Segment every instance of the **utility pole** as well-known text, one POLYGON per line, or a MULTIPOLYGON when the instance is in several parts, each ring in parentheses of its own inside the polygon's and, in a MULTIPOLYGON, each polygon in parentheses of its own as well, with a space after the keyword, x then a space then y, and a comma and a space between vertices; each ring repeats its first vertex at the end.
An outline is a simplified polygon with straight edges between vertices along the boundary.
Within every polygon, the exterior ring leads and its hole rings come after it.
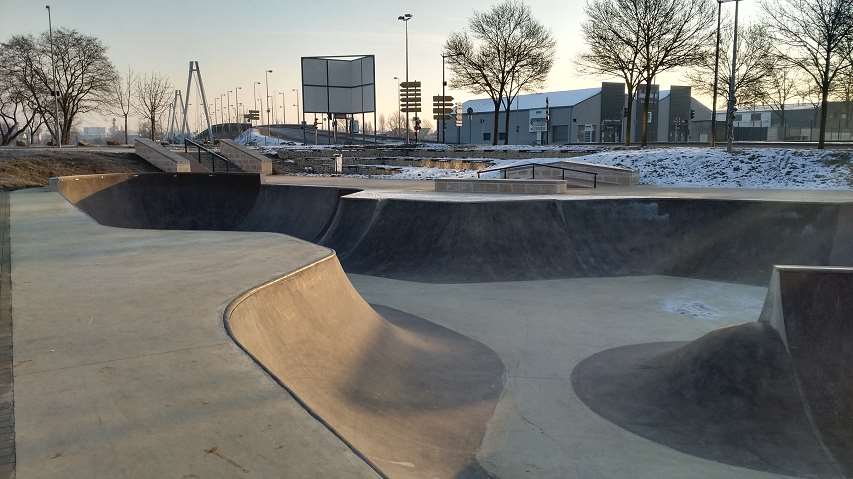
POLYGON ((733 150, 734 130, 734 121, 736 108, 735 85, 737 58, 738 24, 738 14, 739 0, 734 0, 735 4, 735 10, 734 29, 732 51, 732 58, 731 73, 729 81, 728 109, 727 114, 728 133, 727 144, 727 150, 730 154, 733 150))
POLYGON ((285 92, 283 91, 279 91, 280 94, 282 99, 281 104, 283 115, 282 120, 282 124, 286 125, 286 109, 285 96, 285 92))
POLYGON ((392 78, 396 81, 395 82, 397 88, 398 98, 398 115, 396 118, 396 128, 399 129, 400 125, 400 118, 402 117, 400 92, 399 77, 395 76, 392 78))
MULTIPOLYGON (((266 109, 267 117, 268 131, 266 136, 270 136, 271 131, 270 128, 270 104, 269 106, 270 98, 269 93, 268 74, 274 72, 270 69, 265 71, 266 93, 266 109)), ((265 136, 264 142, 266 146, 267 141, 265 136)))
MULTIPOLYGON (((403 21, 405 26, 405 82, 408 83, 409 81, 409 71, 408 48, 408 22, 413 18, 413 14, 407 13, 398 17, 398 20, 403 21)), ((409 142, 409 113, 407 110, 406 115, 406 144, 410 143, 409 142)))
POLYGON ((239 103, 237 95, 238 95, 238 90, 242 90, 242 87, 238 86, 236 86, 234 91, 235 95, 235 103, 236 123, 240 124, 242 122, 239 116, 239 103))
POLYGON ((719 71, 720 45, 721 27, 721 7, 725 0, 718 0, 718 18, 716 34, 715 61, 713 90, 712 109, 712 115, 710 137, 710 146, 713 147, 716 145, 716 124, 717 102, 718 91, 719 71))
POLYGON ((228 118, 230 124, 231 122, 231 106, 230 93, 233 92, 229 90, 227 93, 228 105, 228 118))
POLYGON ((58 88, 58 83, 56 77, 56 68, 54 52, 54 47, 52 37, 52 25, 50 4, 45 6, 48 12, 49 28, 49 37, 51 56, 51 61, 53 81, 53 89, 52 94, 54 98, 55 114, 55 119, 54 142, 58 148, 62 148, 62 134, 59 127, 59 108, 58 97, 59 93, 58 88))

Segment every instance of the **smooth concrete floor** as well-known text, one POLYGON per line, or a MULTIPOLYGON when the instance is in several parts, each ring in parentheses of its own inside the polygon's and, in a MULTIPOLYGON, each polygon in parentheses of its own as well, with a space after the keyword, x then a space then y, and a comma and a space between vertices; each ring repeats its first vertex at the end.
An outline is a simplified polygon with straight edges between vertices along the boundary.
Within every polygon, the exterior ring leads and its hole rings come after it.
POLYGON ((303 266, 327 254, 327 249, 277 234, 221 232, 151 231, 102 227, 54 193, 28 189, 11 194, 11 214, 17 473, 18 479, 45 478, 273 478, 377 477, 375 473, 240 350, 225 333, 221 315, 230 301, 249 288, 303 266))
POLYGON ((710 478, 767 478, 779 476, 701 459, 636 436, 596 415, 576 397, 569 378, 575 365, 588 356, 611 347, 648 342, 692 340, 715 329, 758 319, 766 292, 766 288, 664 276, 648 276, 470 284, 429 284, 393 280, 360 275, 349 275, 357 290, 371 303, 387 305, 441 324, 486 344, 498 353, 507 368, 507 385, 477 458, 486 469, 502 478, 710 478))

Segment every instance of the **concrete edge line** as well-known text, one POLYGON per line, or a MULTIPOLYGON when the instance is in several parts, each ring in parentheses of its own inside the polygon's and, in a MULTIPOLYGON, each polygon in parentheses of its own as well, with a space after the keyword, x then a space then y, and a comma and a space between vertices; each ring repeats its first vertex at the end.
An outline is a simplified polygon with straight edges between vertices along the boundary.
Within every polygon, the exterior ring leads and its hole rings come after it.
POLYGON ((0 375, 8 377, 8 397, 0 400, 0 428, 7 430, 0 439, 0 473, 7 472, 10 479, 14 479, 16 475, 15 418, 14 379, 14 359, 11 268, 11 198, 9 192, 1 192, 0 197, 0 339, 0 375))
POLYGON ((229 338, 258 366, 276 383, 286 391, 308 414, 322 425, 343 443, 349 449, 383 479, 391 479, 380 468, 350 442, 336 429, 308 405, 302 398, 271 371, 234 336, 230 326, 230 318, 234 310, 246 300, 261 290, 287 280, 326 261, 334 260, 337 256, 336 252, 332 249, 327 255, 306 265, 273 279, 260 284, 249 289, 232 300, 226 307, 223 313, 223 324, 229 338))

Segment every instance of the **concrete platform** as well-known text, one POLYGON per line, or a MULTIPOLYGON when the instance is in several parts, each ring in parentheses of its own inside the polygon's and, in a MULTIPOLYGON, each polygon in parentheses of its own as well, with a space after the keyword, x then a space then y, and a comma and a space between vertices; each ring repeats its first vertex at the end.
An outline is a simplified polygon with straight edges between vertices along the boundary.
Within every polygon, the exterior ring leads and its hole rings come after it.
POLYGON ((328 254, 328 250, 299 240, 268 233, 130 230, 100 226, 57 194, 32 189, 11 194, 17 468, 17 478, 93 478, 376 477, 376 473, 306 411, 227 337, 221 317, 228 302, 250 287, 293 270, 328 254))

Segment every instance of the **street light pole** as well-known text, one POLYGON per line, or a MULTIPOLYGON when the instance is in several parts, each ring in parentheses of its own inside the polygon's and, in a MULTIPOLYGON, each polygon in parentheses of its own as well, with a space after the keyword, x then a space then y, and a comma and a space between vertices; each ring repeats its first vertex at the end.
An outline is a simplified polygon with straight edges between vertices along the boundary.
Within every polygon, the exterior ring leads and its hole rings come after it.
MULTIPOLYGON (((398 20, 403 21, 405 26, 405 82, 408 83, 409 81, 409 71, 408 48, 408 22, 412 19, 413 15, 409 13, 407 13, 398 17, 398 20)), ((406 115, 406 144, 410 143, 409 142, 409 113, 407 110, 406 115)))
POLYGON ((392 78, 395 80, 395 84, 397 85, 398 101, 398 115, 396 118, 396 126, 398 130, 400 126, 400 119, 402 115, 401 110, 401 103, 400 92, 399 77, 396 76, 392 78))
POLYGON ((727 150, 730 154, 733 150, 734 130, 734 121, 736 100, 735 93, 735 82, 737 59, 738 22, 738 14, 739 0, 735 0, 735 10, 734 29, 732 51, 732 58, 731 73, 729 81, 729 87, 727 119, 728 125, 727 150))
POLYGON ((236 123, 241 123, 241 121, 239 115, 239 108, 238 95, 238 90, 242 90, 242 87, 238 86, 236 86, 234 91, 235 95, 235 115, 236 123))
MULTIPOLYGON (((265 70, 266 94, 266 108, 268 129, 268 133, 266 136, 269 136, 271 132, 270 121, 270 104, 269 106, 270 98, 269 93, 268 74, 274 72, 271 70, 265 70)), ((267 141, 265 136, 264 142, 266 146, 267 141)))
POLYGON ((261 84, 261 82, 253 82, 253 92, 254 104, 254 108, 257 112, 258 108, 258 104, 257 100, 258 100, 256 92, 256 86, 261 84))
POLYGON ((300 106, 299 93, 298 89, 292 89, 295 95, 296 99, 297 118, 298 122, 304 122, 304 117, 305 116, 300 113, 300 106))
MULTIPOLYGON (((444 104, 446 94, 445 90, 447 83, 445 79, 445 59, 460 56, 458 55, 446 55, 442 54, 442 98, 442 104, 444 104)), ((442 143, 446 143, 446 116, 443 115, 441 118, 441 124, 442 128, 441 132, 442 138, 442 143)))
POLYGON ((718 0, 718 18, 716 34, 715 62, 713 91, 712 108, 712 115, 710 137, 710 146, 713 147, 716 145, 716 124, 717 102, 718 92, 719 70, 720 45, 721 25, 721 9, 723 1, 722 0, 718 0))
POLYGON ((282 124, 286 125, 286 109, 285 96, 285 92, 283 91, 279 91, 280 94, 282 99, 281 105, 283 114, 282 120, 282 124))
POLYGON ((50 4, 45 6, 48 12, 49 28, 49 37, 51 56, 51 61, 53 81, 53 89, 52 94, 54 98, 55 114, 55 119, 54 142, 58 148, 62 148, 62 135, 59 129, 59 118, 58 89, 58 85, 56 77, 56 69, 53 43, 52 36, 52 25, 50 4))
POLYGON ((231 109, 231 104, 230 93, 233 92, 229 90, 228 92, 227 90, 228 108, 228 120, 230 124, 231 122, 231 112, 230 107, 231 109))

